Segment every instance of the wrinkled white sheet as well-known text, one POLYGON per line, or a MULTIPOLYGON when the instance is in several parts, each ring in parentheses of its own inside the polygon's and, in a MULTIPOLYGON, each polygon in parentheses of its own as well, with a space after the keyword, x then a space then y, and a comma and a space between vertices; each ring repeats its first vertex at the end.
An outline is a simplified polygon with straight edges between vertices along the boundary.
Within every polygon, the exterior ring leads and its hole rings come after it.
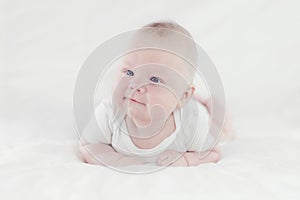
POLYGON ((75 1, 7 1, 1 1, 0 12, 1 31, 0 36, 0 191, 1 199, 125 199, 254 199, 298 199, 300 195, 299 188, 300 163, 299 159, 300 147, 300 97, 299 64, 300 40, 299 15, 300 5, 299 1, 271 1, 267 0, 241 1, 197 1, 191 2, 173 1, 121 1, 117 2, 75 1), (223 158, 216 164, 212 163, 190 168, 168 168, 159 172, 141 175, 124 174, 102 167, 82 163, 76 156, 76 144, 77 138, 74 127, 72 112, 72 95, 77 73, 88 54, 102 42, 116 34, 134 29, 157 19, 172 19, 186 27, 214 61, 223 79, 227 100, 236 128, 236 140, 222 146, 223 158))

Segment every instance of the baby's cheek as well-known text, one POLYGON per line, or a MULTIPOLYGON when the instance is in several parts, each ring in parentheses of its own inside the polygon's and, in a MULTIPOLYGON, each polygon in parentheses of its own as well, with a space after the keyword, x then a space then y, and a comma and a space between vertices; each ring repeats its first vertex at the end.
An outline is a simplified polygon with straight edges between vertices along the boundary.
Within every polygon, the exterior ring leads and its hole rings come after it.
POLYGON ((155 99, 155 103, 156 105, 158 104, 164 111, 165 113, 166 111, 166 115, 169 115, 174 110, 176 106, 176 102, 177 102, 175 98, 173 96, 167 95, 160 95, 155 99))
POLYGON ((166 103, 167 104, 171 105, 176 104, 179 99, 179 95, 178 97, 176 93, 174 92, 176 91, 171 91, 168 89, 164 88, 163 90, 158 93, 162 95, 161 96, 162 101, 166 103))

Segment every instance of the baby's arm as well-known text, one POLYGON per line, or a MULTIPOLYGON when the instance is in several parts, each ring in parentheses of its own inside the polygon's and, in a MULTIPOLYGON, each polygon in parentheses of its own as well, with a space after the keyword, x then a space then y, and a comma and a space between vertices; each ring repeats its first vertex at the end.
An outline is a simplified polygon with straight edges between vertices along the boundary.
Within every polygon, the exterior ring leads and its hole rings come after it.
MULTIPOLYGON (((214 149, 204 152, 185 152, 183 155, 184 158, 187 163, 187 166, 196 166, 200 164, 212 162, 215 163, 219 161, 221 157, 221 151, 217 148, 215 147, 214 149)), ((176 164, 181 164, 176 162, 175 161, 174 166, 176 166, 176 164)))
MULTIPOLYGON (((230 115, 228 112, 227 113, 225 116, 224 124, 219 124, 214 121, 213 121, 212 125, 222 128, 222 133, 219 142, 224 141, 226 141, 234 139, 234 129, 230 115)), ((194 97, 200 104, 204 105, 209 113, 210 115, 212 110, 212 105, 211 103, 212 99, 210 98, 204 98, 200 96, 201 95, 195 93, 194 96, 194 97)), ((218 106, 217 104, 216 106, 218 106)))
POLYGON ((133 157, 126 156, 122 154, 115 151, 113 147, 108 144, 99 143, 93 144, 86 144, 80 143, 79 147, 79 151, 84 162, 91 164, 97 165, 114 166, 116 167, 119 166, 138 165, 143 164, 143 161, 137 158, 133 157))
POLYGON ((212 149, 212 150, 204 152, 191 152, 193 151, 182 153, 184 154, 180 155, 181 153, 175 151, 169 150, 163 153, 158 157, 157 162, 158 165, 163 166, 167 165, 174 166, 195 166, 206 163, 213 162, 217 162, 219 161, 221 157, 221 153, 219 149, 217 148, 212 149), (173 161, 177 158, 178 158, 174 163, 173 161))

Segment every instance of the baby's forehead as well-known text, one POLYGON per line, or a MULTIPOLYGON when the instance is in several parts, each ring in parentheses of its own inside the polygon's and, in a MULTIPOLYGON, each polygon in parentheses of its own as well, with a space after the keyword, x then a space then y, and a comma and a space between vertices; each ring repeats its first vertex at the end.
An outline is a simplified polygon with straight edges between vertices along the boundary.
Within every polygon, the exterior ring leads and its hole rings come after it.
POLYGON ((154 62, 158 62, 162 64, 162 62, 166 63, 166 61, 173 62, 179 61, 178 56, 170 52, 160 49, 138 49, 140 50, 136 50, 129 53, 124 56, 124 60, 129 60, 132 62, 137 62, 135 63, 141 62, 145 63, 154 62))
POLYGON ((178 72, 172 67, 156 63, 149 63, 145 64, 132 67, 127 68, 126 66, 125 69, 128 69, 133 70, 136 75, 153 75, 161 77, 179 77, 184 78, 183 74, 179 72, 178 72))

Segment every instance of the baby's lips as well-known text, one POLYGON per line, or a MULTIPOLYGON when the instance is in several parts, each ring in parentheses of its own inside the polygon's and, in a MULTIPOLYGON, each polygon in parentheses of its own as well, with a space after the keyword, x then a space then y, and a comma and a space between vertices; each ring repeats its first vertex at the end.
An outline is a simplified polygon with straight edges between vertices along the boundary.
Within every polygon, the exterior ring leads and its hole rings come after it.
POLYGON ((145 103, 142 103, 144 102, 136 98, 130 98, 126 96, 122 99, 127 99, 133 102, 141 104, 146 105, 145 103))
POLYGON ((132 98, 129 99, 129 100, 139 104, 145 105, 142 101, 132 98))

